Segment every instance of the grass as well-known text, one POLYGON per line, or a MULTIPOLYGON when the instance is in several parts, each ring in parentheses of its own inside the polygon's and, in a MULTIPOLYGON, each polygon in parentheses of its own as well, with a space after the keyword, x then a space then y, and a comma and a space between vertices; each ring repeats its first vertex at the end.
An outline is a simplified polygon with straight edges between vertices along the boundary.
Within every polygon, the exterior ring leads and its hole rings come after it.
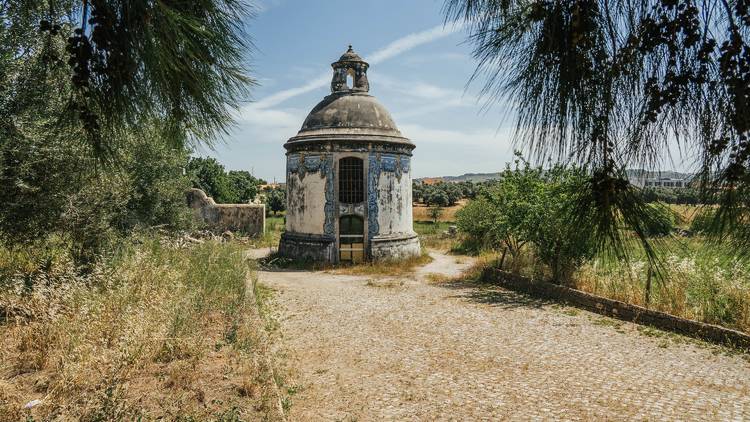
MULTIPOLYGON (((708 242, 700 237, 685 238, 677 237, 667 237, 658 240, 658 251, 665 272, 652 276, 651 292, 647 303, 646 298, 648 271, 646 260, 637 246, 633 245, 630 262, 621 262, 611 257, 600 256, 587 262, 573 276, 572 287, 601 296, 646 307, 681 317, 726 327, 750 333, 750 259, 737 257, 727 246, 708 242)), ((549 271, 535 259, 533 248, 527 245, 514 263, 511 256, 506 256, 504 269, 515 269, 519 274, 536 279, 549 277, 549 271)), ((418 221, 414 227, 428 240, 424 243, 436 242, 446 248, 457 252, 462 238, 441 239, 436 233, 449 223, 439 223, 432 226, 418 221), (430 240, 438 236, 438 241, 430 240)), ((683 216, 683 225, 688 226, 697 206, 673 206, 674 210, 683 216)))
POLYGON ((171 246, 166 242, 150 238, 125 247, 115 257, 95 267, 89 274, 79 274, 65 255, 10 251, 0 248, 0 274, 13 274, 0 280, 0 335, 3 339, 0 349, 0 420, 31 420, 72 419, 81 420, 190 419, 205 420, 273 419, 278 416, 278 394, 268 346, 269 294, 252 279, 253 263, 245 259, 241 245, 211 242, 187 247, 171 246), (41 403, 25 411, 24 405, 37 398, 41 403))
POLYGON ((450 250, 457 244, 456 237, 451 235, 446 234, 450 226, 454 225, 454 223, 450 221, 441 221, 434 223, 431 221, 414 221, 413 227, 415 231, 419 236, 422 246, 428 248, 442 250, 450 250))
POLYGON ((750 260, 733 257, 733 252, 722 245, 708 244, 699 237, 688 240, 674 239, 665 240, 665 248, 661 255, 666 273, 652 278, 652 289, 648 303, 646 303, 646 288, 648 276, 648 267, 642 256, 629 263, 620 262, 601 256, 585 265, 574 278, 575 287, 588 292, 666 312, 675 315, 708 323, 716 324, 750 333, 750 260))
MULTIPOLYGON (((443 207, 443 211, 437 222, 450 222, 455 221, 455 213, 466 205, 467 200, 464 199, 459 201, 456 205, 449 207, 443 207)), ((429 211, 429 207, 421 203, 415 203, 413 206, 413 219, 416 221, 431 221, 429 211)))
POLYGON ((266 221, 265 232, 263 236, 253 242, 253 246, 260 248, 264 247, 277 248, 285 225, 283 214, 276 216, 270 216, 266 217, 266 221))
POLYGON ((423 248, 420 256, 401 260, 391 261, 385 261, 365 262, 354 264, 343 264, 336 266, 329 267, 327 271, 337 274, 360 275, 383 276, 402 276, 410 274, 418 267, 428 264, 432 259, 423 248))

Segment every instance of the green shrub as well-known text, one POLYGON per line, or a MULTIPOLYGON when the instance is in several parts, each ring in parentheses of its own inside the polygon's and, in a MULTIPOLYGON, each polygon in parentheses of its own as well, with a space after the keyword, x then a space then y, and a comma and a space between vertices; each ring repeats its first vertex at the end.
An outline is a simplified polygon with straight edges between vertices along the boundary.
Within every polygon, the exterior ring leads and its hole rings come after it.
POLYGON ((647 204, 649 217, 644 226, 646 235, 650 237, 661 237, 670 235, 676 230, 678 217, 674 211, 664 204, 656 202, 647 204))
POLYGON ((497 240, 493 236, 492 228, 494 223, 494 215, 495 209, 487 197, 479 197, 468 202, 465 207, 456 212, 456 224, 459 230, 467 235, 467 239, 465 243, 464 248, 473 252, 478 252, 484 249, 489 249, 498 248, 501 246, 497 240))
POLYGON ((694 233, 699 234, 709 234, 714 232, 716 227, 716 213, 715 209, 711 208, 704 208, 694 216, 690 226, 690 230, 694 233))

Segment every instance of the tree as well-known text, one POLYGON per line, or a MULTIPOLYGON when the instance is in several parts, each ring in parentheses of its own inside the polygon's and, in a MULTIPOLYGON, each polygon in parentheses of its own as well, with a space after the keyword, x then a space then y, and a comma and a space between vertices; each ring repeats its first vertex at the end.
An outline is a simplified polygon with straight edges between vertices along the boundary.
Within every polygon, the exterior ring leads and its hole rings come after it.
POLYGON ((547 170, 532 167, 519 156, 513 168, 508 165, 498 181, 484 191, 457 214, 457 226, 479 245, 502 248, 503 252, 500 264, 501 268, 508 252, 512 258, 512 268, 514 272, 519 271, 520 255, 527 244, 533 245, 535 257, 549 268, 554 281, 564 283, 568 281, 573 272, 593 253, 594 242, 590 232, 582 231, 570 224, 571 213, 576 212, 574 205, 575 194, 585 179, 585 174, 580 169, 557 166, 547 170))
POLYGON ((724 229, 744 251, 750 250, 750 82, 750 4, 746 1, 708 0, 643 0, 556 0, 546 1, 446 0, 446 20, 466 23, 478 66, 472 79, 486 78, 483 91, 489 101, 500 99, 511 102, 518 110, 517 136, 538 159, 550 158, 579 163, 587 168, 588 179, 576 196, 578 210, 592 210, 597 216, 589 221, 574 220, 570 223, 594 233, 600 246, 610 246, 622 256, 628 252, 619 228, 623 225, 632 226, 652 264, 656 257, 643 229, 651 213, 638 189, 629 184, 623 169, 629 167, 656 167, 676 142, 683 151, 696 151, 690 157, 701 163, 703 188, 713 185, 721 207, 717 215, 725 220, 724 229))
POLYGON ((441 207, 449 206, 449 198, 446 192, 439 188, 433 188, 426 193, 425 202, 428 206, 433 205, 441 207))
POLYGON ((0 237, 7 246, 42 239, 54 233, 65 239, 83 261, 97 255, 110 237, 122 235, 137 227, 164 226, 179 228, 186 222, 184 192, 190 181, 181 175, 192 143, 211 140, 231 125, 231 110, 243 98, 252 81, 245 75, 244 4, 235 0, 211 0, 199 2, 169 2, 106 0, 40 0, 0 1, 0 117, 0 177, 5 195, 0 207, 0 237))
POLYGON ((272 188, 266 192, 265 199, 265 203, 269 206, 269 211, 273 212, 275 216, 277 212, 286 211, 286 190, 281 188, 272 188))
MULTIPOLYGON (((60 118, 68 125, 76 125, 99 158, 116 158, 110 155, 121 147, 128 133, 139 132, 154 121, 160 121, 165 136, 176 144, 195 139, 210 142, 217 132, 225 132, 232 122, 231 110, 244 100, 253 81, 245 74, 245 57, 249 47, 243 29, 248 10, 244 2, 236 0, 209 0, 198 2, 156 2, 148 0, 123 0, 57 1, 22 0, 0 3, 0 56, 13 58, 15 62, 38 60, 43 67, 64 69, 65 76, 50 87, 43 85, 37 91, 42 96, 47 88, 55 90, 65 86, 68 94, 60 118)), ((25 72, 5 72, 2 83, 14 86, 28 76, 25 72)))
POLYGON ((258 192, 259 180, 255 178, 247 171, 237 171, 233 170, 228 172, 227 177, 237 203, 248 203, 255 199, 258 192))
POLYGON ((442 206, 438 204, 437 204, 430 206, 428 210, 429 211, 429 215, 433 222, 433 223, 437 223, 437 222, 442 215, 444 210, 442 206))
POLYGON ((471 244, 464 246, 476 252, 486 249, 493 249, 502 247, 501 241, 495 237, 492 229, 495 222, 498 218, 496 215, 496 209, 486 196, 481 196, 469 201, 465 206, 456 212, 456 223, 457 227, 461 232, 466 233, 471 244))
POLYGON ((186 170, 190 177, 194 188, 201 189, 218 203, 237 203, 237 198, 223 165, 214 158, 192 157, 187 165, 186 170))

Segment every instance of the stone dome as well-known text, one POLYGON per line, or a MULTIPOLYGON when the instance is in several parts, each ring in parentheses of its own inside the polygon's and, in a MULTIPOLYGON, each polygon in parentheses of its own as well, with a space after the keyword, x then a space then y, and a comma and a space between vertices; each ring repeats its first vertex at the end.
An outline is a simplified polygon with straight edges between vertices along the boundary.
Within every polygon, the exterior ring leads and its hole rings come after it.
POLYGON ((351 61, 364 62, 364 61, 358 54, 354 52, 352 47, 353 46, 349 45, 348 50, 340 57, 339 62, 351 61))
POLYGON ((303 123, 300 133, 311 130, 330 129, 373 129, 394 136, 401 136, 389 112, 372 96, 365 94, 333 94, 326 97, 313 108, 303 123))
POLYGON ((324 98, 309 113, 296 136, 289 139, 285 145, 288 149, 292 145, 310 142, 338 140, 347 141, 370 141, 414 145, 401 134, 387 109, 372 96, 368 94, 369 86, 366 73, 368 65, 350 47, 348 51, 342 55, 339 61, 332 64, 334 75, 331 86, 332 93, 324 98), (353 76, 354 84, 350 87, 346 82, 347 76, 353 76))

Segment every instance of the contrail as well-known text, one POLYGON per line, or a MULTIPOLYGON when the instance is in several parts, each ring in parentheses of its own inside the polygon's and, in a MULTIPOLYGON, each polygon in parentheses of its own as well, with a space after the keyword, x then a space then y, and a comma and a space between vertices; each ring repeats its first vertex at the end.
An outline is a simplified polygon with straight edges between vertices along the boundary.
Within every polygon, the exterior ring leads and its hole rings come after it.
MULTIPOLYGON (((386 46, 370 54, 365 56, 371 64, 377 64, 399 55, 421 45, 446 37, 459 31, 463 28, 463 24, 449 25, 439 25, 424 31, 413 33, 400 38, 392 42, 386 46)), ((330 72, 326 72, 318 77, 311 80, 301 86, 280 91, 265 97, 249 105, 253 108, 268 108, 279 104, 289 99, 314 90, 324 86, 330 82, 330 72)))

